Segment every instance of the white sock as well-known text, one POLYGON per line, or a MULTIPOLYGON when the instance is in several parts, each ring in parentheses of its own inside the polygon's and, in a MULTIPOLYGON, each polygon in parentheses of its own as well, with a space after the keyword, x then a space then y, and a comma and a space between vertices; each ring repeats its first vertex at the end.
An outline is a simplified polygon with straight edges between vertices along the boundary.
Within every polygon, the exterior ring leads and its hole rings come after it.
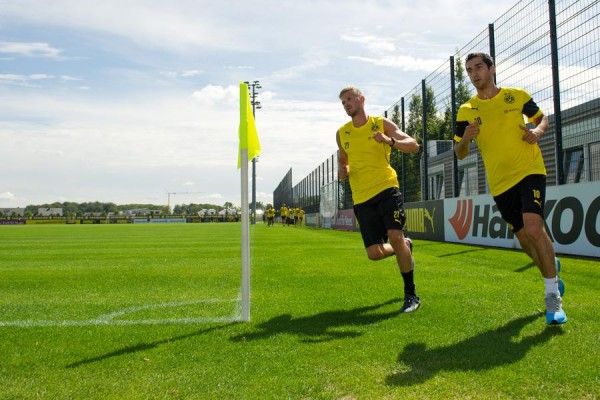
POLYGON ((558 284, 558 280, 555 276, 554 278, 543 278, 545 286, 545 294, 547 295, 553 293, 558 294, 559 296, 558 284))

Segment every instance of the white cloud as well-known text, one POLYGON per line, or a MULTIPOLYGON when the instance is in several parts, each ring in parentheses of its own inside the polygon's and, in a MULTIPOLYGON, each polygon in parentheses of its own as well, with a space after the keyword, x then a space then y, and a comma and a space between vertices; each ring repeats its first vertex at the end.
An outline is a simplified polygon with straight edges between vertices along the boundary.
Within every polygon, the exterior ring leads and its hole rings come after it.
POLYGON ((60 58, 59 57, 62 51, 49 45, 48 43, 34 42, 0 42, 0 53, 5 54, 13 54, 26 57, 60 58))
POLYGON ((62 75, 60 78, 61 80, 66 82, 71 81, 81 81, 84 79, 80 78, 66 75, 62 75))
MULTIPOLYGON (((193 47, 221 47, 244 48, 237 39, 232 36, 230 26, 224 26, 221 19, 211 17, 211 5, 184 1, 175 3, 159 1, 131 0, 124 2, 108 0, 91 4, 87 1, 71 0, 54 0, 51 7, 40 7, 36 0, 25 0, 17 2, 4 2, 2 6, 4 15, 25 20, 32 23, 50 26, 65 27, 74 30, 96 31, 136 42, 138 45, 149 48, 164 48, 181 52, 193 47)), ((52 48, 46 48, 42 42, 39 50, 34 48, 29 51, 44 51, 52 53, 52 48)))
POLYGON ((398 56, 366 57, 350 56, 349 59, 380 66, 390 67, 406 71, 417 71, 430 72, 436 70, 446 61, 441 59, 429 59, 417 58, 410 56, 404 56, 400 55, 398 56))
POLYGON ((349 34, 345 34, 341 36, 341 40, 360 44, 370 52, 375 53, 383 52, 387 53, 394 52, 396 48, 394 41, 390 38, 377 37, 377 36, 365 33, 359 30, 357 30, 349 34))
POLYGON ((41 81, 54 81, 58 80, 62 82, 80 81, 84 79, 64 75, 57 78, 56 76, 42 73, 37 73, 35 74, 26 75, 14 74, 0 74, 0 85, 14 85, 30 87, 40 87, 41 81))
POLYGON ((54 76, 49 75, 45 74, 32 74, 27 78, 30 80, 36 81, 37 80, 41 80, 54 79, 54 76))
POLYGON ((175 78, 192 78, 202 74, 202 71, 198 70, 186 70, 182 71, 161 71, 160 74, 165 77, 174 79, 175 78))
POLYGON ((192 97, 203 104, 214 105, 219 103, 231 105, 235 105, 239 104, 239 87, 233 86, 224 87, 216 85, 209 85, 201 89, 192 93, 192 97))
POLYGON ((312 48, 307 51, 303 56, 301 61, 297 64, 274 72, 270 74, 269 79, 275 82, 280 82, 291 81, 300 77, 305 76, 309 73, 327 66, 331 62, 330 57, 324 49, 312 48))
POLYGON ((5 83, 9 83, 7 84, 13 83, 17 83, 21 84, 26 83, 27 79, 24 75, 14 74, 0 74, 0 84, 5 83))
POLYGON ((11 200, 15 198, 15 196, 13 193, 9 192, 2 192, 4 193, 0 193, 0 201, 7 200, 11 200))
POLYGON ((202 72, 201 71, 195 70, 186 70, 188 71, 183 71, 181 74, 182 77, 193 77, 198 75, 202 72))

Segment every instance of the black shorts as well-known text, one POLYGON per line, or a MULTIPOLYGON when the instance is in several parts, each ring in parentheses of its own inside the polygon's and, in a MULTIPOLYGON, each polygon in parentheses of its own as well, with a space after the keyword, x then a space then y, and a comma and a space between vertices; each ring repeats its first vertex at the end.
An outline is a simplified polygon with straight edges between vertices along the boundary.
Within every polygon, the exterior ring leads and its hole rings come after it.
POLYGON ((363 203, 358 204, 353 207, 360 229, 365 248, 369 247, 372 245, 385 243, 388 241, 387 230, 403 230, 406 220, 403 207, 402 196, 399 188, 395 187, 383 191, 367 201, 363 203))
POLYGON ((544 215, 544 209, 546 189, 546 175, 529 175, 513 187, 501 194, 493 198, 503 219, 510 225, 513 232, 517 232, 524 227, 523 218, 523 213, 532 213, 539 214, 543 219, 544 215))

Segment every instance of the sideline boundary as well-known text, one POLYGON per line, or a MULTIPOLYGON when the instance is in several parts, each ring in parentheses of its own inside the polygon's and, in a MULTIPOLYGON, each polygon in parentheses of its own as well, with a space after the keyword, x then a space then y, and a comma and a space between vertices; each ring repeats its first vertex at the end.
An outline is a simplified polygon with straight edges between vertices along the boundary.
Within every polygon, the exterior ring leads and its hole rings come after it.
POLYGON ((129 307, 91 319, 85 320, 26 320, 0 321, 0 327, 69 327, 76 326, 80 327, 87 326, 117 326, 140 325, 159 325, 182 324, 194 324, 209 323, 232 322, 241 321, 241 297, 234 299, 205 299, 180 302, 153 304, 129 307), (175 307, 198 304, 225 303, 227 302, 235 302, 236 306, 233 313, 229 316, 215 317, 198 317, 155 319, 116 319, 131 313, 145 310, 175 307))

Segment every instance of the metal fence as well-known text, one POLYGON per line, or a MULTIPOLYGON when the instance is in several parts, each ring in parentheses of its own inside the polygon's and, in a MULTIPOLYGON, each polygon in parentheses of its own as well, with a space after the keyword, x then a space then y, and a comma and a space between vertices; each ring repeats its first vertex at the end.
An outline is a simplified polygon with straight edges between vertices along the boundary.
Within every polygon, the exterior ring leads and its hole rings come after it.
POLYGON ((276 210, 280 209, 283 204, 290 206, 294 205, 293 198, 292 175, 292 169, 290 168, 284 177, 275 190, 273 195, 274 199, 273 206, 276 210))
MULTIPOLYGON (((487 52, 495 59, 497 85, 503 87, 521 87, 528 91, 550 120, 550 127, 539 143, 546 163, 548 186, 600 180, 600 0, 522 0, 489 25, 439 67, 406 93, 385 112, 385 116, 395 121, 402 129, 416 138, 422 146, 419 154, 409 155, 394 152, 391 163, 397 171, 405 202, 483 194, 489 192, 482 160, 476 150, 463 160, 457 160, 451 148, 457 108, 476 93, 464 72, 464 57, 470 52, 487 52)), ((308 212, 318 212, 320 187, 337 179, 337 157, 335 153, 291 189, 293 204, 302 207, 308 212)), ((352 206, 350 186, 346 182, 340 185, 339 208, 346 209, 352 206)), ((278 196, 274 192, 274 203, 278 203, 278 196)))

